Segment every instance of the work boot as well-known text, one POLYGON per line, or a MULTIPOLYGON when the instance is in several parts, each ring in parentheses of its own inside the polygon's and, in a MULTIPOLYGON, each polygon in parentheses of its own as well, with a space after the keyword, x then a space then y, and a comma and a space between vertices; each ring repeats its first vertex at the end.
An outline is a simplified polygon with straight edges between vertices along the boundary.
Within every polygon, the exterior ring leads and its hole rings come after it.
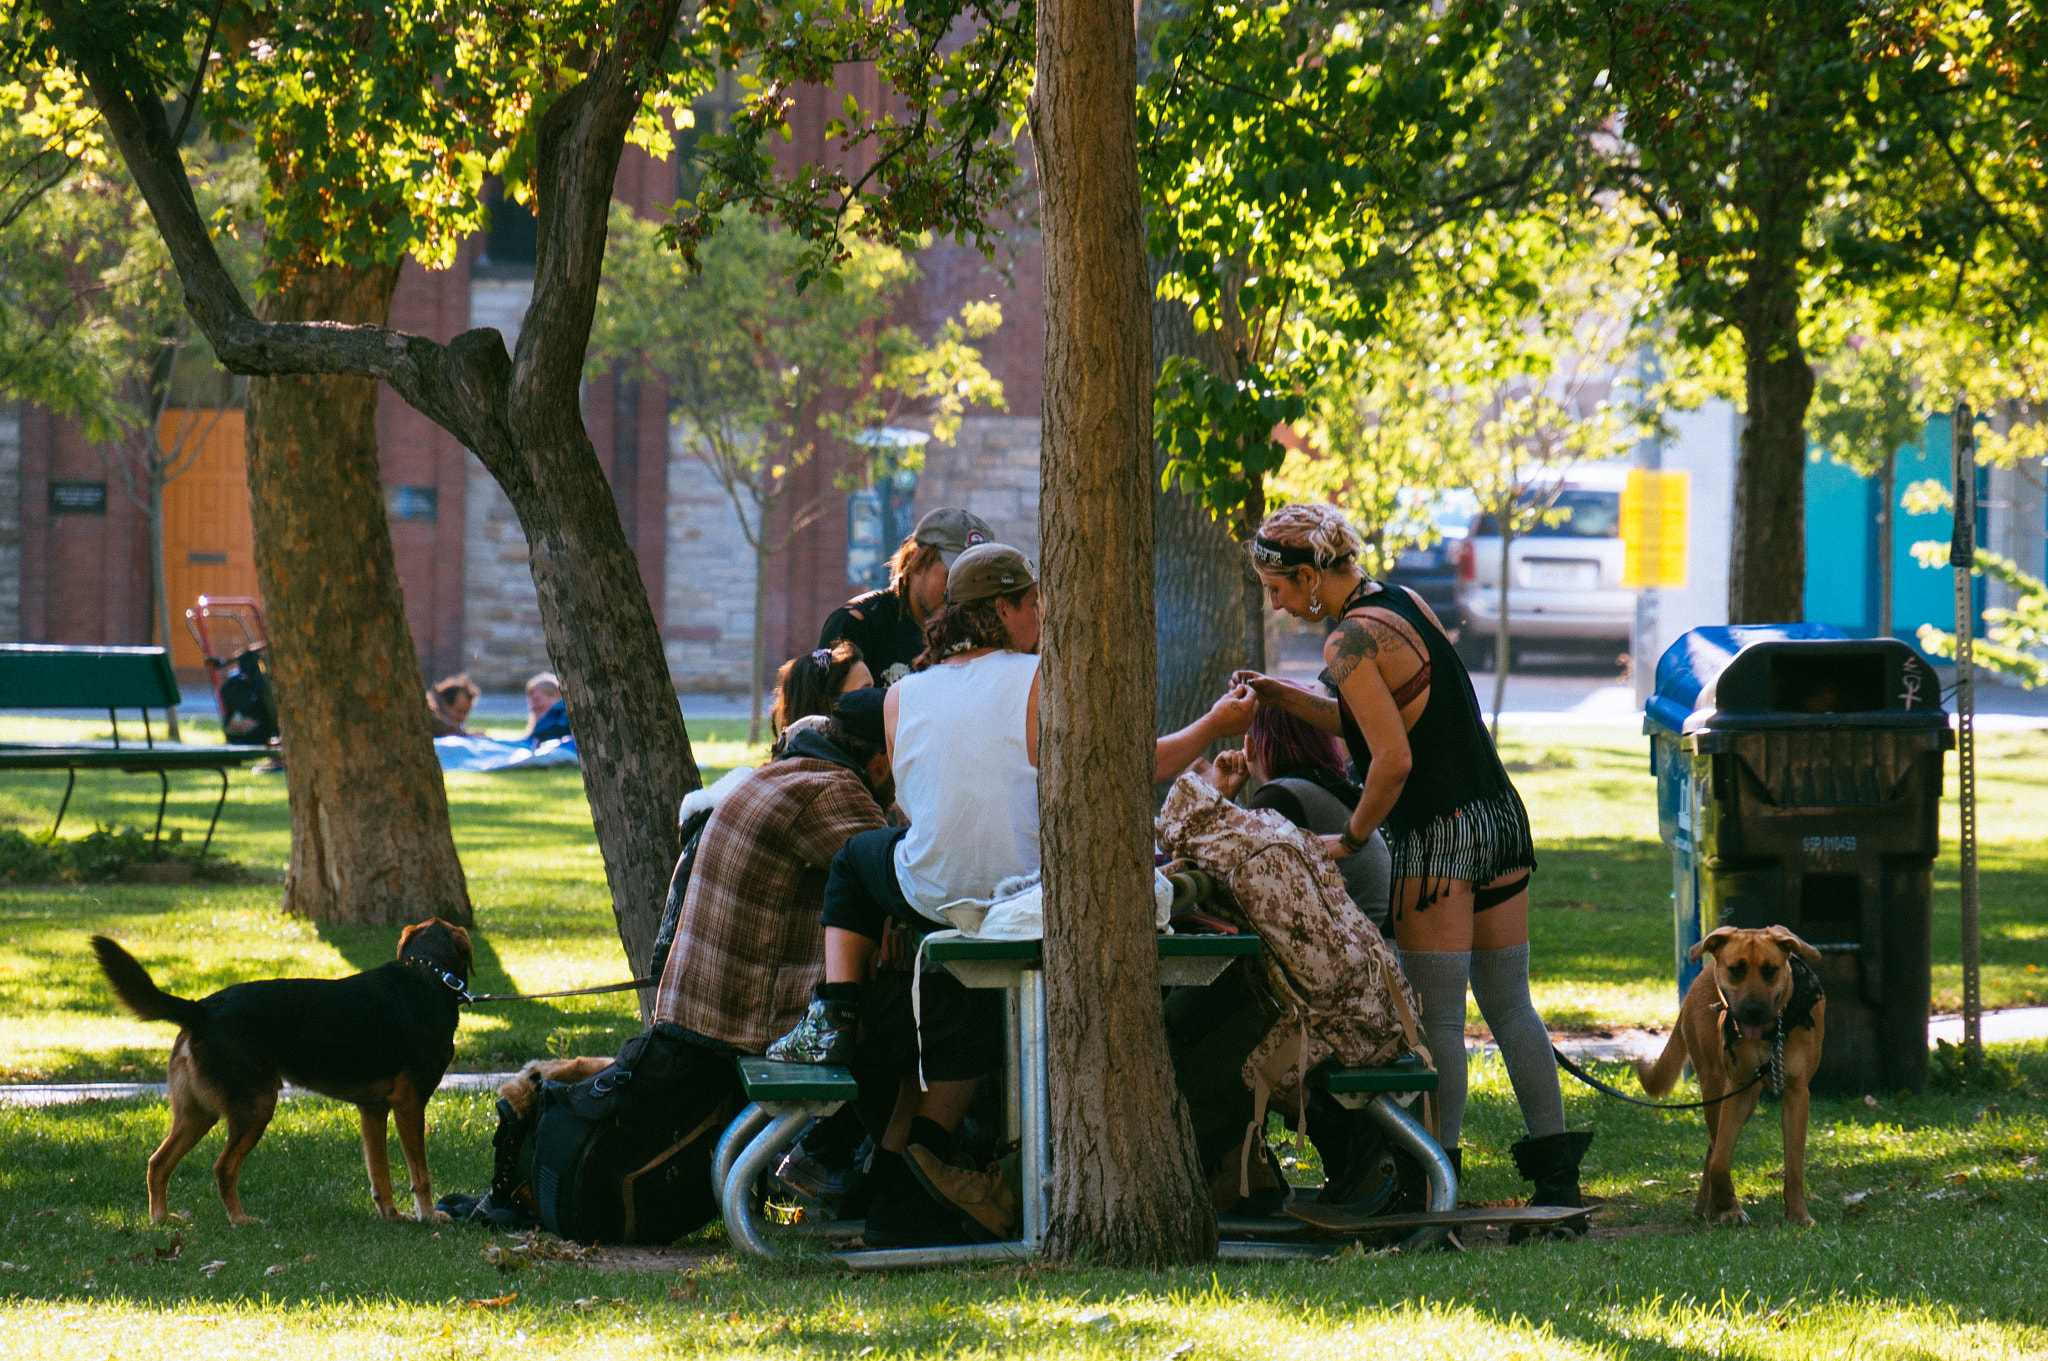
POLYGON ((941 1159, 934 1151, 924 1145, 912 1144, 903 1151, 904 1166, 914 1180, 936 1203, 953 1208, 961 1219, 961 1225, 973 1238, 990 1242, 1006 1241, 1015 1235, 1019 1215, 1016 1199, 998 1170, 977 1171, 964 1169, 941 1159))
POLYGON ((810 1003, 804 1015, 793 1030, 770 1044, 765 1056, 772 1061, 805 1064, 847 1066, 854 1060, 857 1050, 860 1020, 858 1004, 850 1001, 834 1001, 818 998, 810 1003))
MULTIPOLYGON (((1510 1152, 1522 1177, 1535 1185, 1529 1204, 1535 1206, 1564 1206, 1579 1207, 1585 1205, 1578 1178, 1581 1161, 1593 1138, 1592 1132, 1566 1132, 1538 1137, 1530 1137, 1511 1145, 1510 1152)), ((1550 1237, 1583 1236, 1587 1231, 1582 1220, 1572 1227, 1535 1230, 1525 1225, 1511 1225, 1509 1241, 1517 1244, 1533 1236, 1550 1237)))

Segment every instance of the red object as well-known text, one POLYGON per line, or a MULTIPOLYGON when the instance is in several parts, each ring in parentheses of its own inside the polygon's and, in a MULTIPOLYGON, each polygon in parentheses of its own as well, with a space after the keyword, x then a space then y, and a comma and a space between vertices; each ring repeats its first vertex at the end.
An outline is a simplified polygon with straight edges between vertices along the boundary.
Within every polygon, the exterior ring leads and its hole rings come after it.
POLYGON ((199 646, 223 721, 229 718, 221 693, 223 681, 234 663, 244 652, 265 648, 267 638, 260 601, 251 597, 201 595, 185 615, 188 628, 199 646))
POLYGON ((1452 548, 1458 579, 1472 582, 1476 577, 1476 553, 1470 541, 1461 541, 1452 548))

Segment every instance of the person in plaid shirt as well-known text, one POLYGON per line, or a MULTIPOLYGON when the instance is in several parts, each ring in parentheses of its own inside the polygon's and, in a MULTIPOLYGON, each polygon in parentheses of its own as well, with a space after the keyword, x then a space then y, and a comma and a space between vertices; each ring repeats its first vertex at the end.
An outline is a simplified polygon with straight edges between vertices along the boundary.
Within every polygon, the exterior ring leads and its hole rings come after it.
POLYGON ((672 950, 658 988, 654 1016, 741 1053, 758 1054, 802 1017, 824 972, 822 906, 828 866, 851 835, 888 825, 884 810, 895 798, 883 733, 879 690, 849 692, 840 699, 833 718, 804 718, 785 731, 784 756, 752 773, 720 801, 703 833, 672 950))

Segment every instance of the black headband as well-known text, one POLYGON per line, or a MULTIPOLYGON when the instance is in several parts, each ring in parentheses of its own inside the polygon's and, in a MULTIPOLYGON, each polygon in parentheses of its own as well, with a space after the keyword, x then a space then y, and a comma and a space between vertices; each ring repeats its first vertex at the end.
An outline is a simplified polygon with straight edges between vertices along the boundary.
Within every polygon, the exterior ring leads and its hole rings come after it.
POLYGON ((1263 536, 1255 535, 1251 550, 1252 557, 1259 566, 1269 568, 1292 568, 1305 565, 1316 566, 1316 554, 1313 548, 1279 543, 1263 536))

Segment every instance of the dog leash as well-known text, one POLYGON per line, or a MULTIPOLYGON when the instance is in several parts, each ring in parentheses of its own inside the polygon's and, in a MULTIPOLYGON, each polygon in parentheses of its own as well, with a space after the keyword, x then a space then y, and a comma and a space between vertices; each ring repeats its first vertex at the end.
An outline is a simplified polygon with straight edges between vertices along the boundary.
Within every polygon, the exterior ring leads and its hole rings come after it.
POLYGON ((1553 1047, 1554 1057, 1561 1068, 1585 1084, 1610 1096, 1630 1103, 1655 1109, 1674 1110, 1700 1109, 1718 1104, 1754 1087, 1764 1080, 1766 1070, 1760 1068, 1748 1083, 1717 1098, 1690 1103, 1669 1103, 1657 1102, 1630 1095, 1586 1072, 1561 1051, 1553 1047))
POLYGON ((625 982, 581 988, 524 994, 471 994, 465 981, 458 976, 414 956, 405 960, 435 977, 457 995, 462 1004, 533 1000, 637 990, 655 985, 659 980, 652 977, 640 978, 625 982))

